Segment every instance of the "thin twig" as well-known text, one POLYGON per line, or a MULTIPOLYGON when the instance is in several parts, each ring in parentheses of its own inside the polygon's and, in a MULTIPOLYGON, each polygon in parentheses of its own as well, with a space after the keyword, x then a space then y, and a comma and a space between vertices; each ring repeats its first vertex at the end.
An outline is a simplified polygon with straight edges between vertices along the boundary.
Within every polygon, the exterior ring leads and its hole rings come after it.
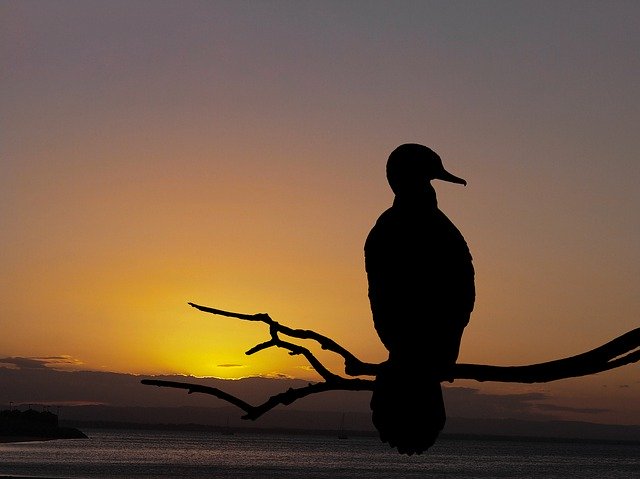
MULTIPOLYGON (((243 313, 237 313, 204 306, 189 302, 189 305, 201 311, 217 315, 237 318, 242 320, 264 322, 270 326, 270 331, 278 332, 293 338, 314 340, 320 345, 321 349, 333 352, 343 357, 345 366, 345 373, 351 376, 359 376, 364 375, 375 376, 378 366, 377 364, 364 362, 360 360, 348 350, 329 338, 312 330, 294 329, 283 325, 275 321, 266 313, 247 314, 243 313)), ((258 346, 248 350, 246 354, 253 354, 258 346)), ((270 346, 260 347, 260 350, 270 346)))
POLYGON ((272 396, 266 401, 260 405, 254 406, 228 393, 216 388, 187 383, 161 380, 154 380, 147 379, 140 381, 145 385, 152 385, 160 387, 187 389, 189 393, 202 393, 211 395, 228 402, 240 408, 246 413, 241 419, 246 419, 255 420, 278 405, 288 405, 300 399, 309 395, 327 391, 338 390, 358 391, 367 390, 372 390, 373 386, 373 380, 355 379, 344 379, 315 383, 299 388, 290 388, 285 391, 272 396))

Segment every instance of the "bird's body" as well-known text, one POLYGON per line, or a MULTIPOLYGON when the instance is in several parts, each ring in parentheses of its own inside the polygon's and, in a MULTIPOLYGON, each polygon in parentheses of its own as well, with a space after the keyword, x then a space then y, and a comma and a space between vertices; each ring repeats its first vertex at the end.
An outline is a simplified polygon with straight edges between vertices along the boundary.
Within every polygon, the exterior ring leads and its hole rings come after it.
POLYGON ((370 232, 365 243, 365 261, 374 325, 384 345, 389 351, 389 358, 377 377, 371 404, 374 424, 378 428, 382 440, 408 454, 421 453, 434 443, 446 419, 440 384, 457 359, 462 335, 473 309, 475 296, 474 273, 471 255, 463 235, 438 207, 435 192, 428 181, 432 178, 427 174, 421 183, 413 181, 418 171, 409 167, 404 170, 412 178, 405 183, 390 180, 396 196, 392 207, 382 214, 370 232))

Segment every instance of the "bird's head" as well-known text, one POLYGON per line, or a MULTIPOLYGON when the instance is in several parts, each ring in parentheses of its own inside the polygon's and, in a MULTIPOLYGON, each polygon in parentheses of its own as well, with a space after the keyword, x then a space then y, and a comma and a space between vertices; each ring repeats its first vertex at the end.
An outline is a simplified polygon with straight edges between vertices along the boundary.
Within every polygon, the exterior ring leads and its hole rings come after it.
POLYGON ((419 193, 429 187, 429 181, 437 179, 467 186, 466 181, 446 171, 439 155, 429 148, 421 144, 407 143, 399 146, 390 153, 386 167, 387 179, 393 191, 396 195, 404 193, 408 194, 419 193))

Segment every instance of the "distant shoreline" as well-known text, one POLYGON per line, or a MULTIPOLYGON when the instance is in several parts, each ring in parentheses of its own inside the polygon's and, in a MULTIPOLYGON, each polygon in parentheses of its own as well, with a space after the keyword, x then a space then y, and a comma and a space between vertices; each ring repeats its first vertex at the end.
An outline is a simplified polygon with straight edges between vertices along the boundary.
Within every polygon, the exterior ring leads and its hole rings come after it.
POLYGON ((56 476, 55 477, 49 476, 35 476, 31 475, 27 476, 13 475, 0 475, 0 479, 65 479, 64 477, 56 476))
MULTIPOLYGON (((276 428, 246 427, 230 430, 221 427, 196 424, 165 424, 110 422, 74 422, 73 423, 86 429, 127 430, 179 431, 186 432, 207 432, 218 433, 222 435, 233 434, 262 434, 285 435, 338 436, 343 434, 343 431, 323 429, 319 430, 276 428)), ((440 435, 441 440, 466 441, 489 441, 526 442, 588 444, 605 444, 625 446, 640 446, 640 441, 634 440, 571 438, 556 437, 479 434, 445 433, 440 435)), ((0 436, 0 443, 40 442, 45 441, 73 439, 79 438, 48 437, 26 436, 20 437, 0 436)), ((376 437, 378 433, 370 431, 358 431, 354 430, 346 432, 347 439, 351 437, 376 437)), ((0 476, 1 479, 20 476, 0 476)))
POLYGON ((5 475, 0 475, 0 479, 65 479, 60 477, 59 477, 39 476, 17 476, 13 475, 9 476, 5 475))
POLYGON ((88 439, 88 436, 84 435, 82 436, 62 436, 58 437, 32 436, 0 436, 0 444, 12 443, 33 442, 39 442, 59 440, 78 439, 88 439))
MULTIPOLYGON (((70 421, 66 424, 85 429, 140 430, 174 431, 195 432, 207 432, 218 433, 222 435, 230 434, 272 434, 330 436, 346 435, 348 437, 378 437, 377 431, 349 430, 345 431, 325 429, 271 428, 245 426, 235 428, 198 424, 133 423, 129 422, 105 421, 70 421)), ((600 444, 639 446, 640 440, 583 438, 494 434, 452 433, 442 433, 439 439, 450 440, 459 440, 537 442, 547 443, 600 444)))
MULTIPOLYGON (((28 442, 47 441, 56 439, 57 438, 52 438, 28 436, 21 437, 19 436, 0 436, 0 443, 28 442)), ((0 476, 1 478, 5 476, 0 476)))

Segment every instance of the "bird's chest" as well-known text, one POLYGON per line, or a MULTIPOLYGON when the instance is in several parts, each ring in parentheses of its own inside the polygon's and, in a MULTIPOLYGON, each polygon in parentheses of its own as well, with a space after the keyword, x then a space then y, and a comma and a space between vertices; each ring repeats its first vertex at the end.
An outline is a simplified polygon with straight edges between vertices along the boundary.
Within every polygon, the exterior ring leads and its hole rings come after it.
POLYGON ((388 238, 388 243, 385 248, 387 252, 389 259, 399 267, 413 265, 414 269, 422 268, 427 269, 442 268, 459 258, 463 252, 459 239, 454 233, 447 228, 440 227, 431 223, 409 224, 399 226, 388 238))

